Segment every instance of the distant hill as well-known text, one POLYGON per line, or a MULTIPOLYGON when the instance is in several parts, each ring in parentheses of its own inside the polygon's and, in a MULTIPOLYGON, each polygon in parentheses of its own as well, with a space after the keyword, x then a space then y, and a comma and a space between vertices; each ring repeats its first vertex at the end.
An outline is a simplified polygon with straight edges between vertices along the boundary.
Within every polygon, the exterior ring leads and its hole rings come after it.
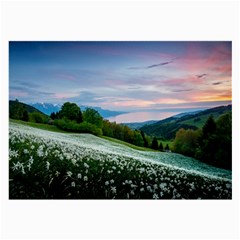
MULTIPOLYGON (((34 107, 47 115, 49 115, 53 112, 57 112, 61 110, 62 104, 43 103, 42 103, 30 103, 29 105, 33 106, 34 107)), ((80 105, 81 111, 84 111, 87 107, 92 108, 99 112, 100 115, 104 118, 112 117, 115 116, 126 113, 127 112, 114 111, 103 109, 99 107, 95 107, 87 106, 80 105)))
POLYGON ((22 107, 29 113, 37 112, 45 116, 47 115, 45 114, 44 113, 40 111, 36 108, 27 104, 17 101, 9 100, 9 112, 10 114, 17 110, 17 108, 22 107))
POLYGON ((215 120, 216 120, 223 114, 227 112, 232 111, 232 105, 227 105, 229 106, 222 106, 209 109, 201 111, 197 113, 190 114, 180 117, 173 116, 149 125, 146 125, 140 128, 140 130, 144 131, 146 134, 158 137, 159 138, 168 139, 172 139, 174 138, 177 131, 181 128, 187 129, 191 129, 195 130, 202 127, 205 123, 209 116, 212 115, 215 120))
POLYGON ((134 130, 136 129, 140 129, 141 127, 156 123, 157 122, 159 121, 155 120, 149 120, 151 121, 138 122, 124 123, 120 123, 123 125, 127 126, 132 129, 134 130))

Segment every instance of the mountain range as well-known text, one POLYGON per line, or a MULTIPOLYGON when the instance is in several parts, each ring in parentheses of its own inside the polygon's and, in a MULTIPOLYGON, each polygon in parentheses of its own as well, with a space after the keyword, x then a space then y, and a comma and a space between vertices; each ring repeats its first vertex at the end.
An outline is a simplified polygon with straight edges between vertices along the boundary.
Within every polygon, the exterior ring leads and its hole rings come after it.
MULTIPOLYGON (((57 112, 61 109, 62 105, 62 104, 43 103, 29 103, 29 105, 48 115, 49 115, 53 112, 57 112)), ((127 112, 115 111, 114 111, 103 109, 99 107, 86 106, 80 105, 81 111, 87 110, 85 109, 88 108, 92 108, 99 112, 102 117, 104 118, 113 117, 122 114, 126 113, 127 112)))

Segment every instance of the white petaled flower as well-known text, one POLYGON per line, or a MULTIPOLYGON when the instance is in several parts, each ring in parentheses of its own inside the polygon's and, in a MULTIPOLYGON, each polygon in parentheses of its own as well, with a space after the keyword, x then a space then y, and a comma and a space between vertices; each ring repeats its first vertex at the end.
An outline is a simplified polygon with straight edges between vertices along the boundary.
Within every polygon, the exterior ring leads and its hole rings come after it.
POLYGON ((131 189, 130 194, 133 195, 135 194, 133 189, 132 191, 131 189))
POLYGON ((143 192, 144 190, 144 188, 140 188, 140 192, 143 192))
POLYGON ((67 174, 68 177, 71 177, 72 176, 72 172, 70 171, 68 171, 67 174))
POLYGON ((32 156, 31 156, 29 160, 29 164, 32 164, 34 160, 32 156))
POLYGON ((81 179, 82 177, 81 173, 78 173, 77 178, 81 179))
POLYGON ((115 194, 116 194, 116 188, 117 187, 113 186, 111 188, 112 193, 115 194))
POLYGON ((72 182, 71 185, 73 187, 75 187, 76 186, 75 182, 72 182))
POLYGON ((159 199, 158 195, 155 193, 153 195, 153 199, 159 199))
POLYGON ((89 165, 86 163, 84 163, 84 167, 87 168, 89 168, 89 165))
POLYGON ((23 153, 24 151, 24 154, 28 154, 29 153, 28 149, 24 149, 23 153))
POLYGON ((49 170, 50 164, 47 160, 46 165, 46 169, 49 170))
POLYGON ((35 147, 33 144, 30 148, 33 150, 35 147))
POLYGON ((60 176, 60 172, 56 171, 55 174, 58 178, 59 174, 60 176))
POLYGON ((86 181, 88 181, 88 177, 86 176, 84 176, 83 180, 86 181))
POLYGON ((112 166, 112 169, 116 170, 116 167, 114 166, 112 166))
POLYGON ((113 178, 112 180, 111 178, 110 183, 113 184, 114 182, 113 178))
POLYGON ((106 181, 105 184, 107 187, 109 185, 109 181, 106 181))
POLYGON ((229 183, 227 183, 226 186, 227 189, 230 189, 232 185, 229 183))
POLYGON ((9 154, 10 160, 12 157, 16 157, 15 158, 19 156, 18 151, 12 150, 10 149, 9 154))

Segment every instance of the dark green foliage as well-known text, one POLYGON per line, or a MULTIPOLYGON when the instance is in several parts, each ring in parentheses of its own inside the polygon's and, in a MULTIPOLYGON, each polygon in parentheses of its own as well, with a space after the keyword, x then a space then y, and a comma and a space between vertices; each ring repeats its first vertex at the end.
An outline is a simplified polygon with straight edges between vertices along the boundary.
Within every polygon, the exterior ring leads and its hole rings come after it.
POLYGON ((214 134, 216 130, 216 124, 214 120, 212 115, 210 115, 202 129, 203 137, 206 138, 212 134, 214 134))
POLYGON ((140 130, 143 130, 145 134, 158 137, 158 138, 169 139, 174 139, 177 131, 181 129, 182 128, 195 130, 199 128, 202 128, 204 124, 204 119, 210 116, 210 115, 214 115, 215 120, 219 118, 223 113, 231 112, 232 107, 233 106, 230 105, 226 106, 222 106, 205 110, 200 112, 196 114, 190 114, 179 118, 173 117, 168 118, 157 122, 157 123, 146 125, 140 128, 140 130))
POLYGON ((134 133, 134 137, 133 144, 137 146, 142 146, 140 147, 144 146, 144 141, 141 134, 138 130, 135 130, 134 133))
POLYGON ((149 147, 149 144, 144 132, 142 130, 140 131, 144 142, 144 147, 149 147))
POLYGON ((56 113, 54 112, 52 112, 50 116, 51 119, 54 120, 56 119, 56 113))
POLYGON ((96 125, 97 127, 102 129, 103 125, 103 120, 102 116, 98 113, 99 112, 95 110, 90 108, 87 108, 83 113, 83 120, 86 122, 96 125))
POLYGON ((64 117, 70 120, 75 121, 78 123, 81 123, 83 120, 82 114, 81 110, 78 105, 74 103, 73 103, 68 102, 64 103, 60 111, 59 112, 59 118, 64 118, 64 117))
POLYGON ((54 121, 54 124, 59 128, 66 131, 73 132, 85 133, 89 133, 99 136, 103 135, 102 134, 102 130, 95 125, 87 122, 77 123, 76 121, 72 121, 66 118, 62 118, 64 119, 58 119, 54 121))
POLYGON ((170 149, 168 143, 165 148, 165 151, 169 151, 170 149))
POLYGON ((29 115, 26 109, 23 111, 23 115, 22 120, 25 121, 29 121, 29 115))
POLYGON ((47 116, 35 108, 26 104, 20 102, 16 99, 15 101, 10 100, 9 103, 9 117, 13 119, 21 120, 26 121, 32 121, 36 122, 34 117, 32 117, 33 112, 34 113, 36 113, 39 115, 42 120, 42 121, 40 119, 40 122, 43 122, 47 119, 47 116))
POLYGON ((181 129, 177 132, 176 137, 173 144, 173 151, 189 156, 194 157, 202 161, 215 166, 227 169, 231 169, 232 165, 232 127, 231 112, 224 114, 215 122, 212 116, 210 115, 202 129, 197 131, 181 129))
POLYGON ((44 119, 43 115, 37 112, 34 112, 30 114, 30 120, 31 122, 40 123, 44 123, 44 119))
POLYGON ((197 147, 198 147, 198 140, 200 132, 197 130, 198 131, 194 131, 190 129, 186 130, 184 129, 180 129, 176 134, 175 140, 174 140, 173 144, 173 148, 174 152, 180 153, 191 157, 195 156, 195 152, 197 147))
POLYGON ((209 119, 204 126, 202 135, 199 140, 200 144, 197 153, 197 157, 203 161, 212 165, 228 169, 232 169, 232 126, 231 113, 227 113, 220 117, 216 123, 211 120, 213 119, 209 119))
POLYGON ((153 149, 158 150, 158 142, 156 137, 154 137, 152 141, 151 149, 152 148, 153 149))
POLYGON ((159 150, 161 151, 165 150, 163 148, 163 145, 161 141, 159 145, 159 150))

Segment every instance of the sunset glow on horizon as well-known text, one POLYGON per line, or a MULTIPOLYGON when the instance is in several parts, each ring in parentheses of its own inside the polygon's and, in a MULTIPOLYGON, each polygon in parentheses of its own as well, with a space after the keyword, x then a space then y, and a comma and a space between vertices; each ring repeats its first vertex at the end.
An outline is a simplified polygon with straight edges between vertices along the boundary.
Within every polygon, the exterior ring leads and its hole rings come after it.
POLYGON ((216 41, 206 42, 182 42, 178 41, 168 42, 99 42, 9 42, 9 97, 27 103, 40 102, 55 103, 74 102, 80 105, 97 106, 105 109, 131 112, 138 111, 150 111, 166 109, 187 109, 208 108, 223 105, 231 104, 232 96, 232 79, 231 75, 232 67, 232 49, 231 42, 216 41))

